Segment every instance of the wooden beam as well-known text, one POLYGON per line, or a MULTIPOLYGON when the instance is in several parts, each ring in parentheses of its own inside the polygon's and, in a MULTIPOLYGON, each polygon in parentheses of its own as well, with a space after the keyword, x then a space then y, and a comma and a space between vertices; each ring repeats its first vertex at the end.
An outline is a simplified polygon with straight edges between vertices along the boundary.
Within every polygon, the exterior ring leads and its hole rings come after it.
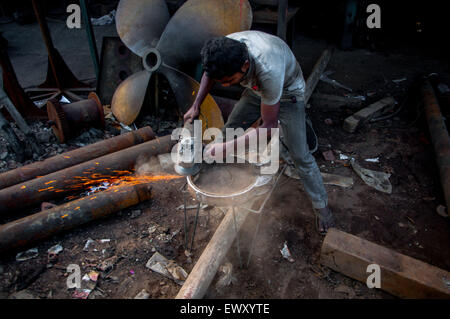
POLYGON ((376 113, 380 111, 386 107, 395 104, 395 100, 391 97, 386 97, 377 102, 374 103, 359 111, 345 119, 343 126, 344 130, 349 131, 347 132, 353 133, 356 129, 360 122, 364 121, 368 119, 376 113))
MULTIPOLYGON (((262 24, 277 24, 278 22, 278 12, 277 8, 273 9, 267 8, 263 8, 265 9, 257 10, 253 11, 253 23, 262 24)), ((297 7, 288 7, 287 16, 287 23, 289 23, 299 10, 301 8, 297 7)))
POLYGON ((278 3, 278 10, 277 31, 277 36, 286 41, 286 34, 287 26, 288 20, 287 22, 288 8, 288 0, 279 0, 278 3))
POLYGON ((444 270, 384 247, 352 235, 333 228, 329 229, 322 246, 321 255, 321 263, 345 275, 365 283, 368 277, 371 273, 366 272, 368 264, 376 264, 380 266, 381 272, 381 289, 396 296, 404 298, 450 298, 450 273, 444 270))
MULTIPOLYGON (((232 209, 230 207, 219 226, 189 275, 176 297, 176 299, 202 299, 213 280, 220 265, 221 265, 237 234, 244 223, 249 212, 247 210, 240 208, 235 208, 236 224, 237 232, 235 226, 232 209)), ((254 200, 250 200, 250 208, 254 201, 254 200)))
POLYGON ((325 49, 320 57, 314 66, 312 71, 306 81, 305 98, 305 105, 306 105, 314 90, 321 76, 325 70, 331 58, 333 52, 333 48, 328 48, 326 49, 325 49))

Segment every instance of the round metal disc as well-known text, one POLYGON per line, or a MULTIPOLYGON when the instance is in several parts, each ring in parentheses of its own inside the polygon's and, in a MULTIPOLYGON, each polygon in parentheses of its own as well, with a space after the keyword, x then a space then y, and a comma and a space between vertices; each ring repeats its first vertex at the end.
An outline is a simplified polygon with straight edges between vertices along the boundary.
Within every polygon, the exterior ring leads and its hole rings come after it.
POLYGON ((186 65, 200 60, 200 51, 206 40, 214 37, 227 35, 232 33, 250 29, 252 21, 252 13, 250 5, 247 0, 188 0, 178 10, 168 23, 158 43, 157 48, 161 53, 164 63, 178 69, 184 70, 186 65))
POLYGON ((58 139, 61 144, 70 136, 70 127, 66 117, 65 113, 57 99, 52 99, 47 102, 47 112, 49 121, 53 121, 52 129, 55 135, 58 139))
POLYGON ((116 26, 118 35, 127 47, 136 54, 142 57, 145 52, 149 49, 156 46, 159 38, 167 24, 170 18, 166 2, 163 0, 121 0, 118 6, 116 16, 116 26))

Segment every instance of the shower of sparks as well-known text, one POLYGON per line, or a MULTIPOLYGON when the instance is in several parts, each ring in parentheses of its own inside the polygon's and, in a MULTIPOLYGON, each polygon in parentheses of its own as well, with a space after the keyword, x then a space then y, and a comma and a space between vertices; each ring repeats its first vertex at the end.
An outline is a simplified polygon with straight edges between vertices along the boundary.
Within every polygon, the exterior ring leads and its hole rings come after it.
MULTIPOLYGON (((42 192, 47 191, 59 193, 62 192, 72 192, 88 190, 84 193, 80 196, 88 196, 103 190, 112 189, 116 192, 122 187, 162 181, 168 181, 181 178, 183 176, 175 175, 142 175, 134 176, 132 171, 124 170, 111 170, 112 175, 107 175, 99 173, 92 173, 90 168, 82 174, 84 176, 76 176, 66 182, 68 186, 61 188, 56 188, 53 186, 46 187, 38 190, 38 192, 42 192)), ((71 196, 66 197, 66 200, 70 200, 80 197, 71 195, 71 196)), ((45 186, 56 182, 56 180, 45 182, 45 186)))

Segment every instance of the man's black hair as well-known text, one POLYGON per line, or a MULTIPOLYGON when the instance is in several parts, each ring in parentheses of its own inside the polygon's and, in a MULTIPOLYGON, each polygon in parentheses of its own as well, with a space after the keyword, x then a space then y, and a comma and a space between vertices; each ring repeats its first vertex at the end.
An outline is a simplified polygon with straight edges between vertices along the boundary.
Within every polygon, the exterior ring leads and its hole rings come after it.
POLYGON ((248 50, 246 44, 226 37, 218 37, 210 39, 206 42, 201 51, 203 69, 209 77, 219 80, 226 76, 231 76, 237 72, 242 72, 241 68, 248 58, 248 50))

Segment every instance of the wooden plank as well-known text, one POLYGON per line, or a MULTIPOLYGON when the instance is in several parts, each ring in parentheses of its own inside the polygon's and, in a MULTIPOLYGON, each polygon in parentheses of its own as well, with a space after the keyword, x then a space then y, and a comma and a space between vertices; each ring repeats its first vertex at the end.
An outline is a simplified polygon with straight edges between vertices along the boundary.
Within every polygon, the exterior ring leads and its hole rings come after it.
POLYGON ((353 133, 361 122, 366 120, 376 113, 380 111, 386 107, 392 105, 394 105, 395 101, 392 97, 386 97, 377 102, 374 103, 359 111, 345 119, 343 126, 344 130, 349 131, 347 132, 353 133))
POLYGON ((306 81, 305 96, 305 105, 306 105, 314 90, 321 76, 325 70, 330 60, 333 53, 333 48, 326 48, 314 66, 312 71, 306 81))
POLYGON ((334 174, 330 174, 322 172, 321 173, 324 185, 325 184, 332 185, 344 187, 349 187, 353 186, 354 182, 352 177, 348 177, 334 174))
POLYGON ((333 229, 329 229, 322 246, 320 259, 322 264, 344 274, 345 275, 365 283, 369 275, 366 271, 369 264, 376 264, 380 266, 381 272, 381 289, 396 296, 404 298, 450 298, 450 273, 444 270, 405 255, 396 252, 353 235, 331 228, 333 229))
POLYGON ((277 36, 286 41, 286 34, 287 26, 288 20, 287 22, 288 8, 288 0, 279 0, 278 3, 278 9, 277 30, 277 36))
MULTIPOLYGON (((176 297, 176 299, 202 299, 214 278, 219 267, 222 263, 230 248, 237 234, 244 223, 246 218, 249 213, 247 210, 240 208, 235 208, 236 226, 237 230, 236 232, 232 209, 230 208, 215 232, 213 236, 195 265, 176 297)), ((249 201, 249 208, 255 201, 254 199, 249 201)))

